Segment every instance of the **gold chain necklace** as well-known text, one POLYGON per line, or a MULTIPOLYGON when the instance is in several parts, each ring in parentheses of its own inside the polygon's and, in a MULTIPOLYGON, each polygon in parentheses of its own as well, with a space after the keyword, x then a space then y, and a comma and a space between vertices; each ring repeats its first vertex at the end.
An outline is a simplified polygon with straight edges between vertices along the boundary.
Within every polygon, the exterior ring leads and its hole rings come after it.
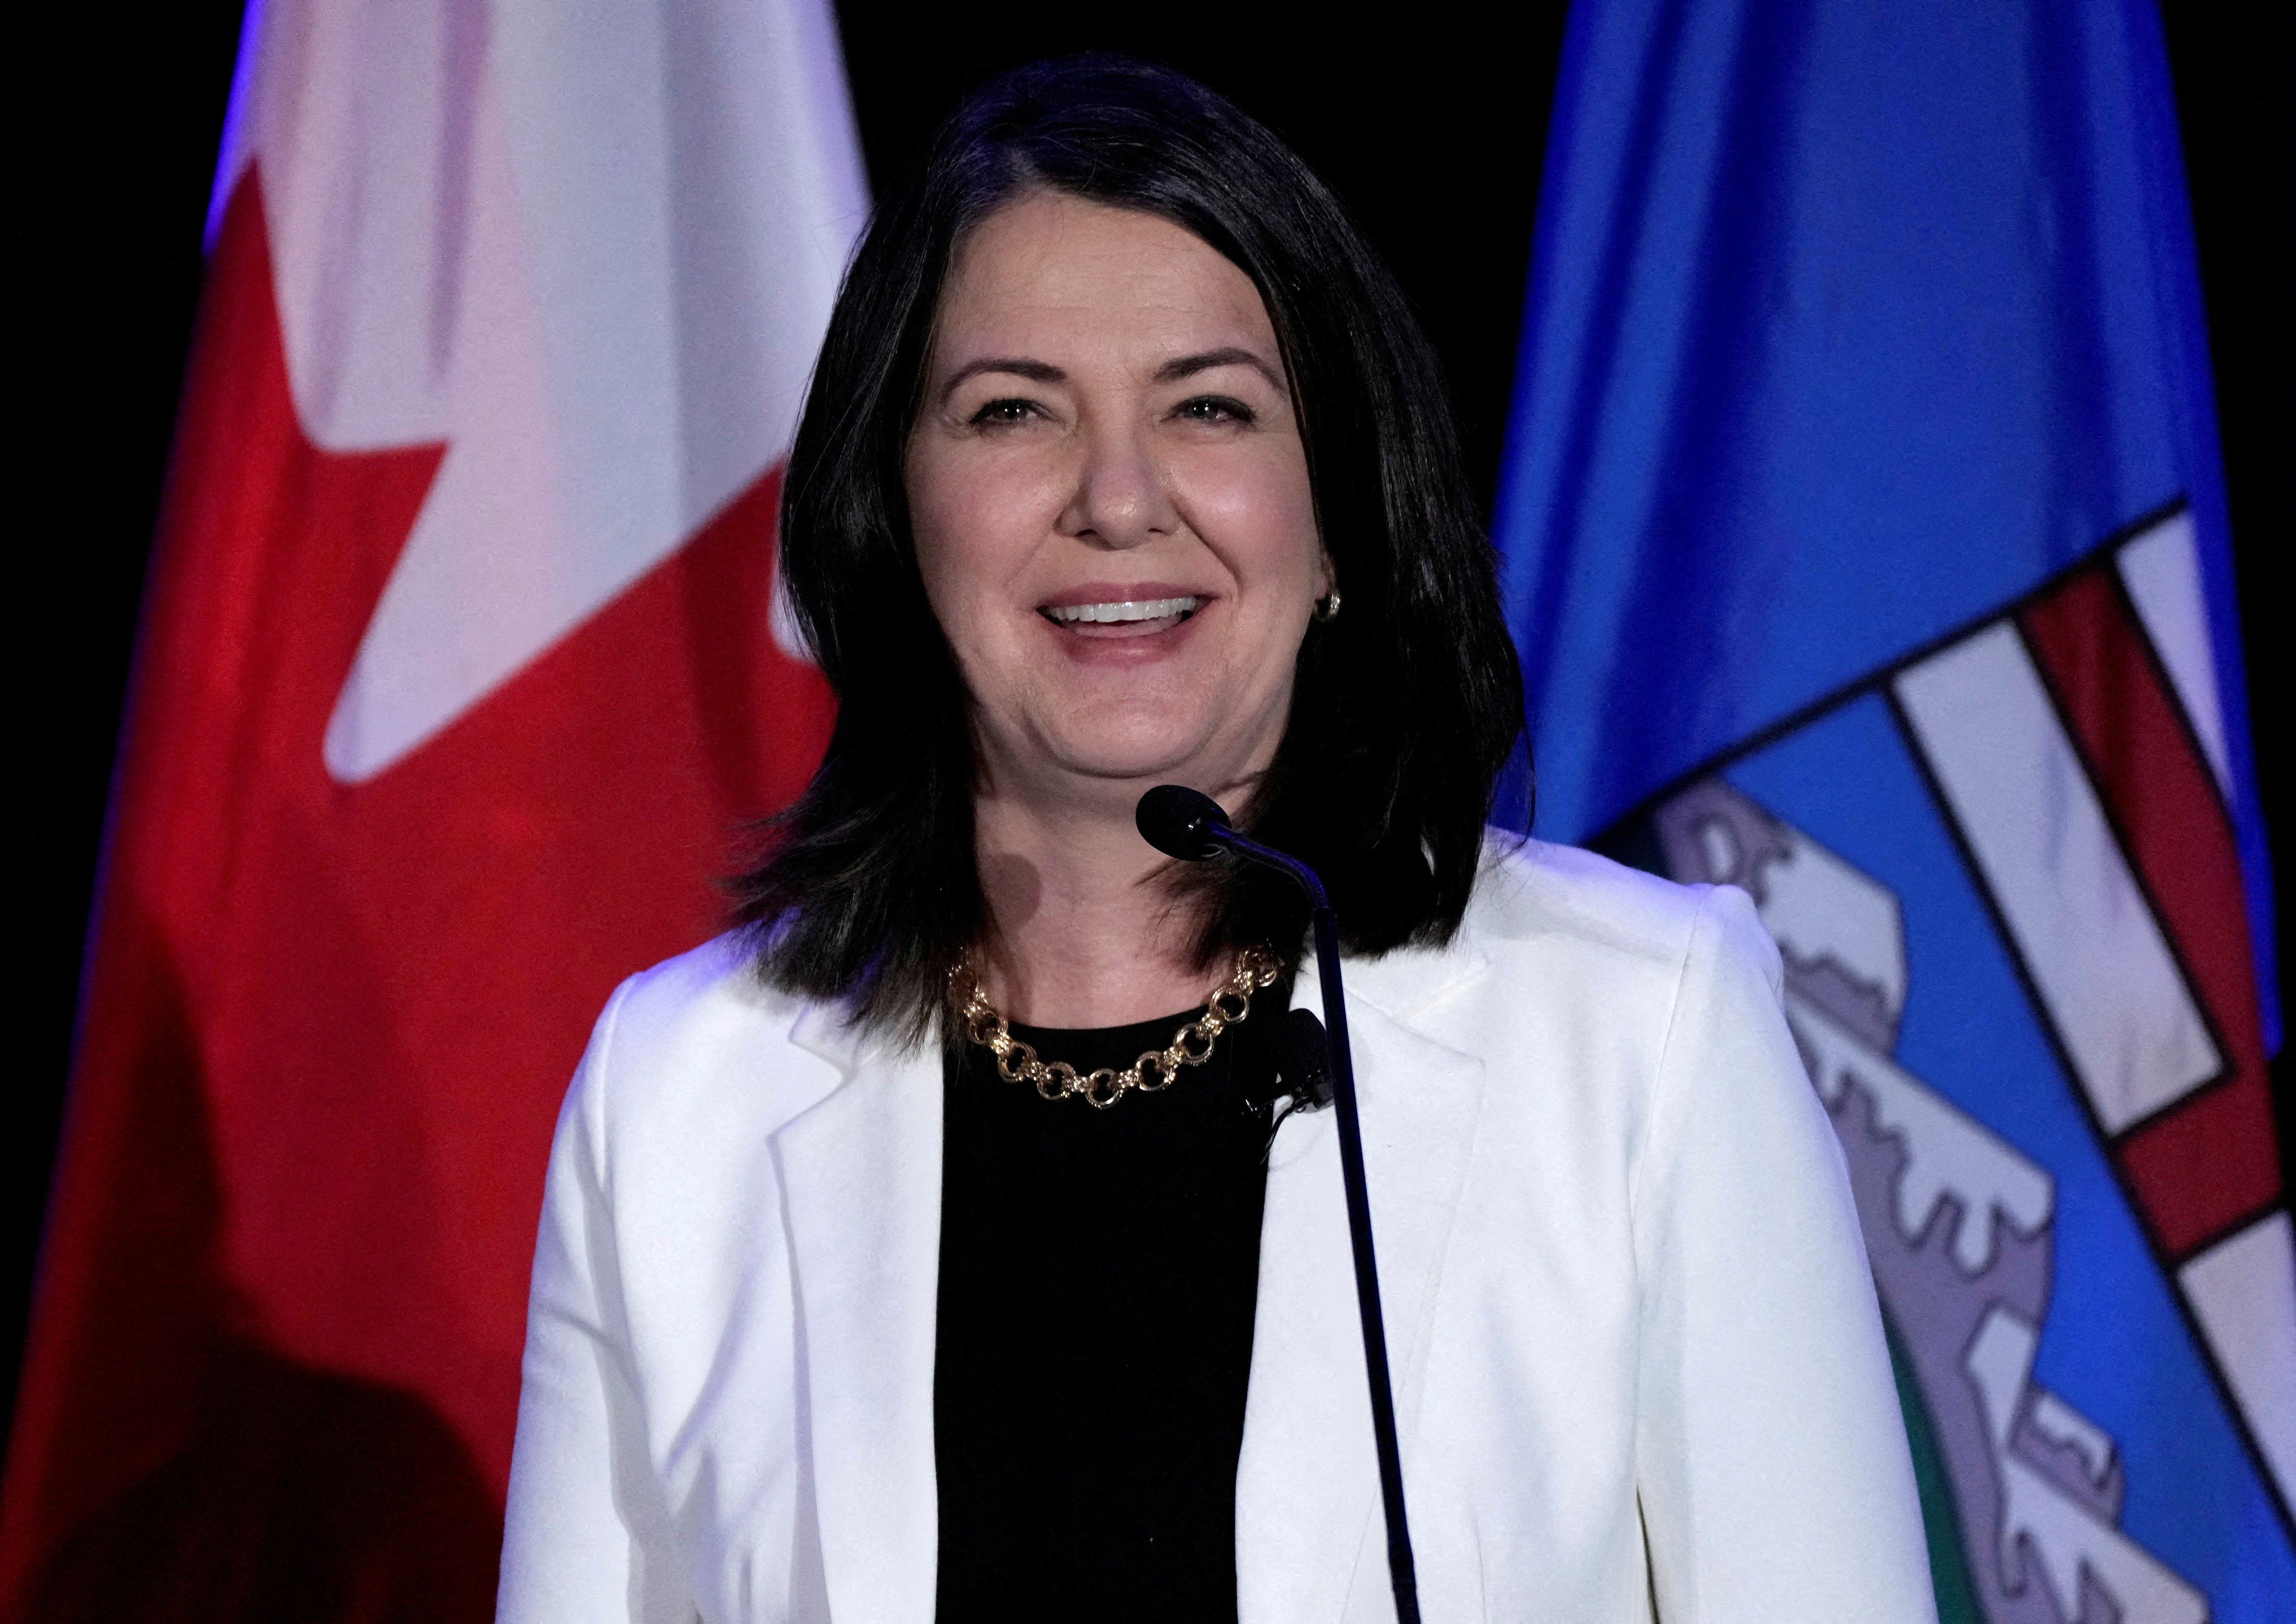
POLYGON ((952 972, 952 987, 960 996, 959 1018, 965 1038, 991 1051, 1001 1078, 1010 1083, 1028 1082, 1047 1102, 1078 1095, 1099 1110, 1110 1108, 1129 1091, 1157 1092, 1171 1085, 1183 1067, 1199 1065, 1210 1059, 1220 1033, 1249 1016, 1251 993, 1272 985, 1279 974, 1279 963, 1271 952, 1257 947, 1242 949, 1231 979, 1210 996, 1204 1014, 1181 1026, 1168 1046, 1147 1051, 1124 1070, 1104 1068, 1082 1075, 1066 1062, 1043 1062, 1030 1045, 1012 1036, 1009 1022, 992 1005, 968 959, 952 972))

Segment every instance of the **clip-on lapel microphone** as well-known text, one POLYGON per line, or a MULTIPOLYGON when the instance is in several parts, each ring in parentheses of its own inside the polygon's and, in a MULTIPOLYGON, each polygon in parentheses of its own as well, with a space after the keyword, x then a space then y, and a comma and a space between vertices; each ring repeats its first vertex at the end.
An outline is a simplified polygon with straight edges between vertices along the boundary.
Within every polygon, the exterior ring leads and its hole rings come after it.
POLYGON ((1224 850, 1289 875, 1305 892, 1311 905, 1329 1062, 1328 1076, 1334 1094, 1343 1177, 1386 1528, 1388 1559, 1399 1624, 1420 1624, 1413 1557, 1406 1514, 1390 1381, 1378 1284, 1335 918, 1321 880, 1305 862, 1238 834, 1216 800, 1185 786, 1166 783, 1149 790, 1137 803, 1135 818, 1142 836, 1156 849, 1179 860, 1201 862, 1224 850))

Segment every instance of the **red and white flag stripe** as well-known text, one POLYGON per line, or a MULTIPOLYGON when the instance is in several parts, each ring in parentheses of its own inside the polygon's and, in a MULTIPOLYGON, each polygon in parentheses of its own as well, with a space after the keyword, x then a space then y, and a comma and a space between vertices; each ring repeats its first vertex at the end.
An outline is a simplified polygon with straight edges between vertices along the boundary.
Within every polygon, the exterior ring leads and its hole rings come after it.
POLYGON ((2254 966, 2244 932, 2225 926, 2245 916, 2237 849, 2224 792, 2226 753, 2189 515, 2180 512, 2147 529, 2022 606, 1898 672, 1890 689, 2133 1203, 2284 1500, 2296 1501, 2296 1247, 2278 1161, 2254 966))

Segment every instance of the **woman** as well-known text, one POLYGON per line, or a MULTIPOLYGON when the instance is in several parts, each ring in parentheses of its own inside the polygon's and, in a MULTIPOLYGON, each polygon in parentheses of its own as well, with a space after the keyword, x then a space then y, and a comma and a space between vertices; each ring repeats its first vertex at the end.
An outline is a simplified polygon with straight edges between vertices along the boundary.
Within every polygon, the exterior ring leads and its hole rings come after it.
POLYGON ((744 929, 626 984, 609 1005, 561 1119, 537 1256, 501 1594, 505 1620, 1390 1617, 1374 1463, 1334 1135, 1285 1050, 1285 1005, 1316 1007, 1298 899, 1251 871, 1166 864, 1136 833, 1136 798, 1162 781, 1198 787, 1324 875, 1338 907, 1412 1527, 1427 1619, 1925 1620, 1929 1580, 1904 1436, 1840 1159, 1780 1016, 1776 958, 1742 894, 1677 889, 1570 850, 1485 839, 1492 783, 1521 727, 1518 680, 1431 356, 1397 291, 1328 193, 1271 135, 1195 85, 1148 68, 1089 60, 1024 70, 975 98, 875 219, 840 295, 789 467, 782 525, 789 591, 842 707, 828 758, 744 889, 744 929))

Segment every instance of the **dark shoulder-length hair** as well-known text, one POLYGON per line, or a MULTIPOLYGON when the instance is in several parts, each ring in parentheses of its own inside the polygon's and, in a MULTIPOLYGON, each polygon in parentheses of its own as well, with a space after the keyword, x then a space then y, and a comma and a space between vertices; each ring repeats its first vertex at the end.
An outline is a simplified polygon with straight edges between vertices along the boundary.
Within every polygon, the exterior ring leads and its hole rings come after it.
MULTIPOLYGON (((1365 955, 1451 939, 1473 886, 1495 780, 1523 725, 1519 669, 1499 608, 1493 554, 1470 498, 1438 363, 1398 288, 1333 195, 1275 135, 1212 92, 1174 71, 1097 55, 1013 71, 975 94, 939 131, 915 168, 877 210, 838 297, 787 468, 781 510, 782 570, 791 602, 840 705, 826 757, 802 798, 767 825, 762 860, 736 883, 739 919, 754 931, 759 971, 769 982, 922 1038, 945 1007, 948 972, 988 925, 976 866, 972 804, 975 769, 966 700, 951 651, 928 604, 914 551, 902 473, 940 290, 967 231, 1009 200, 1040 188, 1161 217, 1204 240, 1252 278, 1272 319, 1300 421, 1321 537, 1333 562, 1343 611, 1307 633, 1285 736, 1242 817, 1260 838, 1306 858, 1327 881, 1347 951, 1365 955)), ((1210 865, 1185 878, 1207 905, 1198 948, 1207 964, 1231 947, 1266 943, 1296 963, 1308 916, 1289 886, 1258 871, 1210 865)))

